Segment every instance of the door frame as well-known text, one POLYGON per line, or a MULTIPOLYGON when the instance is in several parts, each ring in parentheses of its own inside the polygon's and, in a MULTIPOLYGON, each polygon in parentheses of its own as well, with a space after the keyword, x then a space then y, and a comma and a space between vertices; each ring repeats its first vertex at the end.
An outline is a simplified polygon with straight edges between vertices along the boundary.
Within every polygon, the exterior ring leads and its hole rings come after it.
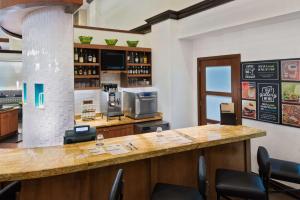
MULTIPOLYGON (((231 93, 233 94, 232 99, 233 97, 233 102, 237 102, 235 104, 235 110, 237 118, 237 124, 242 124, 241 107, 241 92, 240 71, 241 55, 239 54, 232 54, 230 55, 213 56, 209 57, 201 57, 197 58, 197 93, 198 121, 198 125, 204 125, 201 122, 204 116, 206 120, 206 116, 201 115, 202 99, 205 94, 206 89, 202 87, 204 87, 204 86, 200 84, 206 80, 201 80, 201 63, 204 61, 222 60, 227 59, 232 60, 234 64, 233 65, 234 71, 232 71, 235 75, 238 74, 238 76, 232 80, 232 89, 231 93)), ((218 92, 219 95, 223 92, 218 92)))

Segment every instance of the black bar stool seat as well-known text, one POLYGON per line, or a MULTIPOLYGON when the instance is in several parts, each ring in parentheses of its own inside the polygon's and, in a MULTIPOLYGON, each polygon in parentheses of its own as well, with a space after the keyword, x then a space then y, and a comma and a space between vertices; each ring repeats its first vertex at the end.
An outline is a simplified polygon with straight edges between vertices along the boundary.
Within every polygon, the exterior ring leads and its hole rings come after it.
POLYGON ((270 160, 271 166, 271 178, 275 179, 289 182, 296 183, 300 184, 300 164, 298 163, 287 161, 276 159, 271 158, 270 160))
POLYGON ((227 196, 244 198, 255 199, 266 199, 266 188, 265 190, 264 184, 262 180, 258 175, 251 173, 247 173, 233 170, 223 169, 217 169, 216 174, 216 189, 217 193, 227 196))
POLYGON ((151 200, 204 200, 199 192, 196 188, 181 186, 171 184, 159 183, 157 183, 153 191, 153 194, 151 200))

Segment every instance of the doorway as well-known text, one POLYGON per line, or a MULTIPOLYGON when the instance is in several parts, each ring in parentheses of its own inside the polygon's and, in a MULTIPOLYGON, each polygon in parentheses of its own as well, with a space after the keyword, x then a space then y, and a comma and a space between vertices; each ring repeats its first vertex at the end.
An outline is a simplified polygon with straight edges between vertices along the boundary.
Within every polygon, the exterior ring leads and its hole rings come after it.
POLYGON ((220 123, 220 104, 233 102, 235 106, 235 110, 237 118, 237 124, 241 124, 241 102, 240 79, 240 61, 241 59, 240 54, 233 54, 235 55, 230 55, 198 58, 198 124, 201 125, 212 124, 216 124, 220 123))

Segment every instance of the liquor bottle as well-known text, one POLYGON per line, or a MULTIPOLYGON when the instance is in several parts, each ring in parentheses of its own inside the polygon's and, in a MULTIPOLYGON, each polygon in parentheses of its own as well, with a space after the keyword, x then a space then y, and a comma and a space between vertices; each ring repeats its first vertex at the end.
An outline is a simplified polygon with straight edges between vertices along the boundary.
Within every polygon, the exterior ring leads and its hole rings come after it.
POLYGON ((131 53, 129 52, 127 56, 127 62, 130 63, 131 61, 131 53))
POLYGON ((88 61, 88 54, 86 49, 84 52, 84 63, 87 63, 88 61))
POLYGON ((96 67, 93 67, 93 69, 92 74, 95 75, 96 75, 97 71, 96 73, 96 67))
POLYGON ((134 63, 135 62, 134 57, 134 52, 131 52, 131 58, 130 63, 134 63))
POLYGON ((86 66, 83 71, 83 74, 86 75, 87 75, 87 71, 86 66))
POLYGON ((96 53, 94 53, 93 56, 93 63, 96 63, 97 61, 96 53))
POLYGON ((148 58, 146 54, 144 56, 143 62, 144 60, 144 64, 148 64, 148 58))
POLYGON ((145 74, 144 71, 144 66, 142 66, 141 69, 141 74, 145 74))
POLYGON ((74 55, 74 59, 75 63, 77 63, 79 59, 79 57, 78 52, 76 47, 75 50, 74 55))
POLYGON ((74 71, 74 75, 78 75, 78 71, 77 66, 74 71))
POLYGON ((137 52, 135 55, 135 61, 134 59, 135 63, 139 63, 139 57, 137 52))
POLYGON ((79 73, 77 74, 82 75, 83 74, 82 67, 79 67, 79 73))
POLYGON ((140 53, 140 58, 139 63, 142 63, 140 64, 144 63, 144 55, 143 57, 142 53, 140 53))
POLYGON ((93 57, 91 53, 91 51, 89 51, 88 56, 88 62, 91 63, 93 62, 93 57))
POLYGON ((83 54, 82 49, 80 49, 79 56, 79 62, 82 63, 84 62, 83 54))
POLYGON ((90 66, 88 69, 88 75, 92 75, 92 71, 90 66))

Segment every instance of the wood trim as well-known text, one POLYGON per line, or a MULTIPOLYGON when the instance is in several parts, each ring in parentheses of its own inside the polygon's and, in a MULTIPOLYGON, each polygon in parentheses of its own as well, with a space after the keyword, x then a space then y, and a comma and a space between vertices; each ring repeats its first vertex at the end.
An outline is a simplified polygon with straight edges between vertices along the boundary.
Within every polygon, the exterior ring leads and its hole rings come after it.
POLYGON ((85 44, 75 43, 74 46, 74 48, 80 48, 93 49, 110 50, 128 51, 145 52, 151 52, 151 48, 135 47, 119 46, 100 45, 92 44, 85 44))
POLYGON ((4 53, 17 54, 22 54, 22 51, 16 50, 0 50, 0 53, 4 53))
POLYGON ((223 96, 230 97, 234 96, 230 93, 222 92, 220 92, 206 91, 206 93, 205 91, 206 95, 219 96, 223 96))
POLYGON ((151 32, 151 26, 153 25, 169 19, 179 20, 190 16, 199 13, 216 7, 233 1, 235 0, 205 0, 198 3, 178 11, 170 10, 168 10, 145 20, 146 24, 140 26, 135 28, 131 29, 131 31, 137 31, 142 33, 146 33, 151 32))
POLYGON ((93 30, 105 31, 112 32, 129 33, 130 34, 145 34, 143 33, 139 32, 131 30, 132 31, 117 29, 104 28, 96 27, 86 26, 78 25, 74 25, 74 28, 86 29, 93 30))
POLYGON ((9 43, 9 38, 0 38, 0 42, 9 43))

